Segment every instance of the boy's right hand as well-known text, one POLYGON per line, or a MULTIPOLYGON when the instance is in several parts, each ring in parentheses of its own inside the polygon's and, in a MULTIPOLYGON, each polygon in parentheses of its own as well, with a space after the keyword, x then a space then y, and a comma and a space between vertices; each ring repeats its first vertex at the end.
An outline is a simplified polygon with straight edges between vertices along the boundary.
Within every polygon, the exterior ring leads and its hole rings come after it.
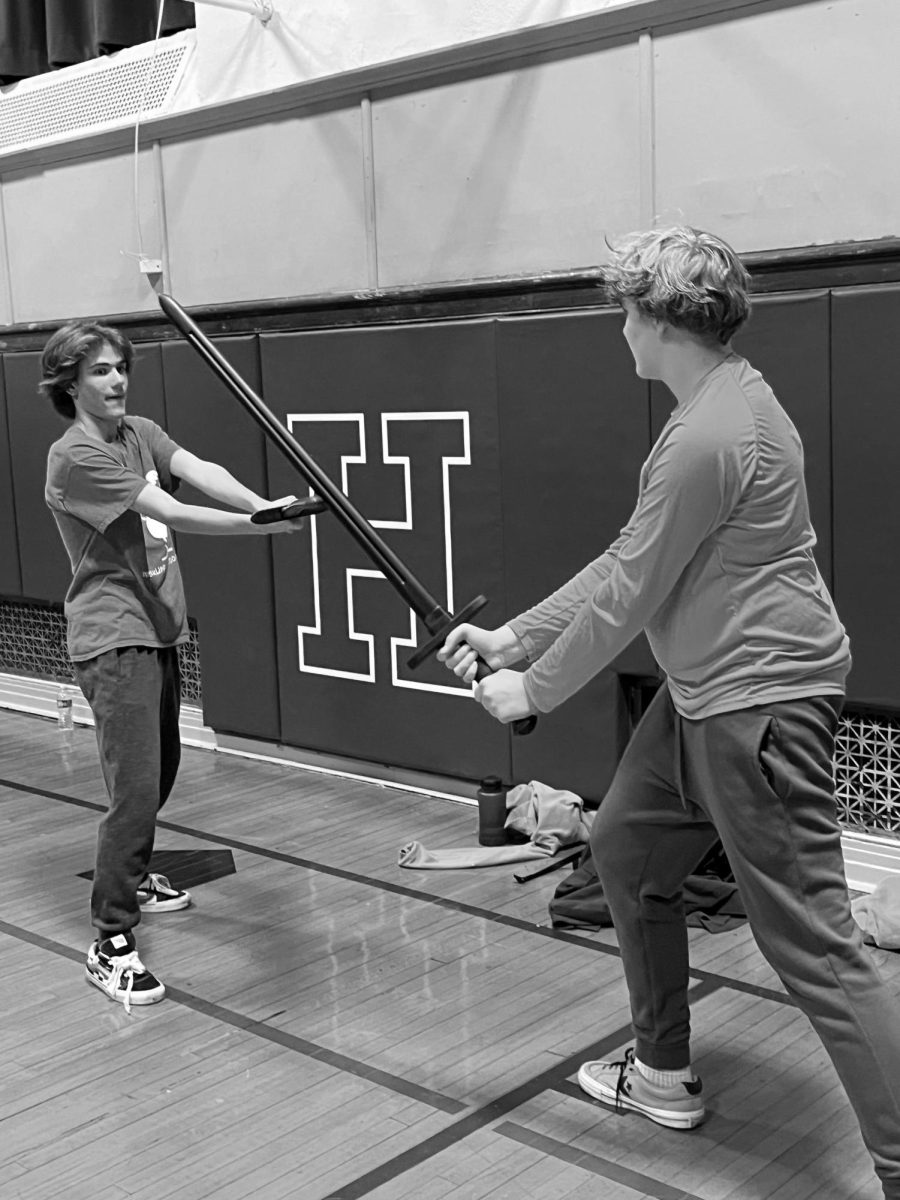
POLYGON ((505 625, 493 630, 487 630, 472 624, 464 623, 452 629, 436 657, 460 678, 467 682, 473 682, 476 677, 478 656, 492 669, 496 671, 517 661, 524 655, 524 649, 513 631, 505 625))

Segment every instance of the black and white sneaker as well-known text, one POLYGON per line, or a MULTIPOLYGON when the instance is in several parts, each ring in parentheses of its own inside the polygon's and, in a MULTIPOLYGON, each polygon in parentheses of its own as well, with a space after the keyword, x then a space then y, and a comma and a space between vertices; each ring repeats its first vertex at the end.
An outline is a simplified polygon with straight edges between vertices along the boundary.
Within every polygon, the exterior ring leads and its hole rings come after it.
POLYGON ((143 964, 138 955, 133 935, 129 933, 120 933, 92 943, 88 951, 85 972, 88 982, 104 991, 110 999, 122 1003, 128 1013, 133 1005, 144 1005, 156 1003, 165 997, 165 987, 143 964))
POLYGON ((188 907, 191 903, 190 893, 173 887, 166 876, 156 873, 149 873, 138 889, 137 896, 141 911, 145 913, 177 911, 188 907))

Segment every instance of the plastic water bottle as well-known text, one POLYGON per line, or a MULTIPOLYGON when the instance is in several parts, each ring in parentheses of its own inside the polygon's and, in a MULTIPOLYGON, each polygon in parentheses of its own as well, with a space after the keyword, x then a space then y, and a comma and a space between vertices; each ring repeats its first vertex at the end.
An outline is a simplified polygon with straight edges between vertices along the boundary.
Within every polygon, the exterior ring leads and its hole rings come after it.
POLYGON ((479 815, 478 826, 478 841, 481 846, 496 846, 506 844, 507 840, 505 825, 507 810, 507 797, 508 789, 498 776, 489 776, 482 780, 476 795, 479 815))
POLYGON ((71 733, 74 727, 73 716, 73 694, 70 688, 63 686, 59 690, 57 696, 57 722, 60 733, 71 733))

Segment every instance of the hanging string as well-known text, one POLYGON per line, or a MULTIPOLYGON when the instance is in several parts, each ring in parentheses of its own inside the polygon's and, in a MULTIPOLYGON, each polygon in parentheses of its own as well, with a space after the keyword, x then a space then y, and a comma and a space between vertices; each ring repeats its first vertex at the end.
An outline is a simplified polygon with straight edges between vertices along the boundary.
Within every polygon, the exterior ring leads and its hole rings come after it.
POLYGON ((137 256, 142 262, 145 258, 140 213, 139 133, 142 118, 147 95, 155 66, 160 42, 165 4, 165 0, 160 0, 155 38, 153 50, 143 82, 134 129, 133 172, 133 193, 134 215, 137 236, 138 252, 137 256))

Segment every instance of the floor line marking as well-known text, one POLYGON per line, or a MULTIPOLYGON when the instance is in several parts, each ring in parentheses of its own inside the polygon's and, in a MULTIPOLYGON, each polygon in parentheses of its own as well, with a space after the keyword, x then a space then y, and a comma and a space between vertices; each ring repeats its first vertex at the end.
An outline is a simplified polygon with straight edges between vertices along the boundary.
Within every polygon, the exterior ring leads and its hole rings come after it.
MULTIPOLYGON (((479 907, 349 871, 225 836, 199 830, 158 818, 157 827, 202 841, 206 841, 344 880, 441 907, 455 912, 570 944, 615 958, 622 958, 619 949, 578 935, 479 907)), ((689 973, 691 978, 792 1007, 794 1003, 787 994, 776 990, 691 967, 689 973)), ((104 805, 0 778, 0 786, 104 813, 108 810, 104 805)))
MULTIPOLYGON (((464 1116, 428 1138, 354 1180, 341 1185, 321 1200, 360 1200, 374 1190, 411 1170, 460 1142, 470 1135, 499 1120, 528 1101, 548 1090, 556 1090, 561 1083, 576 1072, 584 1061, 603 1059, 633 1038, 632 1026, 628 1024, 620 1027, 598 1041, 568 1056, 531 1079, 464 1116)), ((712 982, 706 981, 690 990, 689 999, 692 1003, 718 989, 712 982)), ((685 1193, 682 1200, 695 1200, 685 1193)))
MULTIPOLYGON (((282 1030, 268 1026, 258 1020, 205 1000, 193 994, 167 985, 166 998, 201 1014, 299 1054, 333 1066, 337 1069, 363 1079, 452 1115, 465 1111, 469 1106, 465 1103, 414 1083, 282 1030)), ((0 920, 0 932, 12 938, 79 963, 84 963, 84 953, 40 935, 0 920)))
POLYGON ((628 1186, 638 1193, 659 1200, 701 1200, 696 1195, 674 1187, 645 1174, 630 1169, 612 1161, 553 1138, 535 1132, 511 1122, 504 1122, 494 1131, 529 1148, 579 1167, 607 1180, 628 1186))

